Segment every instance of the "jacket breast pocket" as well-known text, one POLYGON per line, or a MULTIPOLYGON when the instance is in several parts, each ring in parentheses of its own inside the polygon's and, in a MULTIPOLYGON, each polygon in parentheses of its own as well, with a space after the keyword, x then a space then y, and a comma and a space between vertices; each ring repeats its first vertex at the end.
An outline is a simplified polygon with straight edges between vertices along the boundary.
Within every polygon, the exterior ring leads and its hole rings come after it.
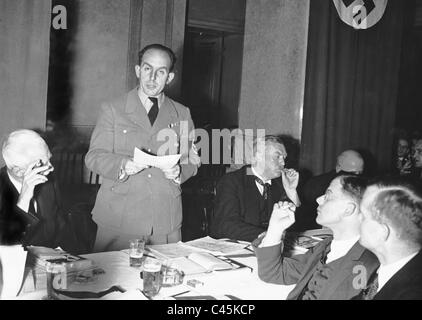
POLYGON ((114 146, 116 153, 133 153, 134 148, 139 141, 139 136, 140 136, 138 128, 133 127, 129 126, 116 126, 114 135, 115 139, 114 146))

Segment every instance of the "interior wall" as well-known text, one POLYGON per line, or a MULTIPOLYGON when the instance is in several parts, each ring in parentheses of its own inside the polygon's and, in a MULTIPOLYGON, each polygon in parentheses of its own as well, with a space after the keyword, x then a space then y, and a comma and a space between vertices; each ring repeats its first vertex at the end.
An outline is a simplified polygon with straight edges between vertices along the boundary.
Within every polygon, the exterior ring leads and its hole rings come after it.
POLYGON ((247 0, 246 14, 242 80, 239 113, 239 122, 240 128, 256 129, 265 128, 267 133, 278 133, 289 134, 300 140, 301 132, 302 114, 304 91, 309 11, 310 0, 247 0))
POLYGON ((95 125, 101 103, 126 92, 126 81, 130 3, 130 1, 94 0, 87 1, 79 0, 76 13, 78 17, 78 24, 70 27, 76 29, 73 41, 69 45, 74 53, 73 62, 71 66, 71 80, 70 85, 73 92, 71 99, 71 125, 82 130, 89 130, 95 125))
POLYGON ((180 93, 180 86, 181 66, 183 62, 183 47, 186 7, 186 0, 98 0, 72 0, 74 25, 68 26, 73 29, 72 38, 67 45, 72 54, 72 58, 68 66, 70 82, 71 94, 68 98, 70 105, 70 115, 67 121, 71 128, 76 129, 87 143, 97 120, 101 104, 119 96, 136 86, 136 80, 134 68, 137 61, 137 53, 143 46, 153 43, 162 43, 172 48, 178 56, 178 62, 176 68, 177 75, 168 92, 171 97, 177 97, 180 93))
MULTIPOLYGON (((25 128, 43 130, 45 127, 49 49, 49 41, 51 18, 51 1, 21 0, 1 0, 0 5, 0 134, 1 139, 13 130, 25 128)), ((2 157, 0 157, 0 166, 2 163, 2 157)))

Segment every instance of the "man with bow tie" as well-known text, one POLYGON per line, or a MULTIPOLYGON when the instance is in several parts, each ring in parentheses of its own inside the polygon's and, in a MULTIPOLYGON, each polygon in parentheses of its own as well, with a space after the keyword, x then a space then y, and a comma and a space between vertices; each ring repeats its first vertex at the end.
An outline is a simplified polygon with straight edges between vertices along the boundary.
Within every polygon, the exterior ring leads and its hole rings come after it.
POLYGON ((194 128, 189 109, 166 96, 163 91, 174 78, 175 55, 171 49, 159 44, 151 44, 139 52, 139 64, 134 67, 139 83, 137 88, 111 102, 103 104, 98 122, 92 135, 90 149, 86 156, 85 163, 89 169, 101 175, 103 179, 92 214, 98 225, 98 231, 94 251, 122 250, 128 247, 129 240, 133 238, 146 237, 148 242, 154 244, 173 243, 181 240, 182 209, 180 184, 197 173, 197 164, 187 161, 189 150, 181 151, 180 145, 186 140, 192 142, 189 134, 194 128), (142 149, 151 154, 163 155, 183 153, 180 163, 171 168, 162 169, 140 165, 134 162, 133 157, 135 147, 142 149), (173 131, 174 148, 163 149, 162 133, 173 131))
POLYGON ((211 224, 211 236, 218 238, 229 238, 238 240, 251 241, 266 230, 273 206, 280 201, 290 201, 299 207, 300 201, 296 190, 298 185, 299 175, 294 169, 284 169, 287 153, 282 140, 277 136, 269 135, 262 139, 255 139, 253 146, 253 155, 251 161, 251 166, 246 166, 223 177, 217 186, 214 219, 211 224))

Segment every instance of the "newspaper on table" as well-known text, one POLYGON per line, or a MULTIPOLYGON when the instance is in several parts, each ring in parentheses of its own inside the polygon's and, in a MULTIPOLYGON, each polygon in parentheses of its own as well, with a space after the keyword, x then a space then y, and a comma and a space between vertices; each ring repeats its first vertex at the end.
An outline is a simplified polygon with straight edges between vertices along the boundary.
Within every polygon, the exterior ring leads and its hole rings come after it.
POLYGON ((152 155, 145 152, 135 147, 134 152, 134 162, 138 164, 143 165, 154 167, 161 169, 168 169, 172 168, 177 164, 180 159, 181 155, 179 154, 175 155, 159 156, 152 155))

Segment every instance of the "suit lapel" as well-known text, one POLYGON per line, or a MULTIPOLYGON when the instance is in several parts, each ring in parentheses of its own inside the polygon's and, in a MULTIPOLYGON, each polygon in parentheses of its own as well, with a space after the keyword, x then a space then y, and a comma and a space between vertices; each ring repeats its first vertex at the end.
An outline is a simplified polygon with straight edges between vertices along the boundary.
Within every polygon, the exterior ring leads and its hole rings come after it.
POLYGON ((369 278, 376 269, 378 265, 371 265, 368 260, 370 259, 366 254, 365 248, 361 246, 359 242, 356 242, 346 255, 343 257, 341 262, 337 269, 338 271, 333 276, 329 283, 336 284, 329 287, 324 296, 332 296, 339 286, 348 278, 353 277, 359 275, 353 270, 355 266, 360 265, 364 267, 366 271, 366 280, 370 279, 369 278))
POLYGON ((414 275, 419 275, 421 271, 422 263, 422 251, 418 251, 420 252, 414 257, 406 264, 395 274, 393 276, 381 289, 374 298, 376 300, 381 300, 390 299, 396 295, 398 290, 402 289, 409 284, 416 283, 416 281, 420 281, 420 275, 418 280, 414 275))
POLYGON ((140 126, 149 131, 151 131, 151 125, 145 108, 141 102, 137 92, 137 87, 128 93, 126 102, 125 111, 129 119, 137 125, 140 126))
POLYGON ((324 256, 327 249, 333 238, 329 237, 329 238, 323 240, 316 246, 309 250, 313 250, 312 255, 309 259, 310 263, 309 267, 307 267, 307 271, 302 277, 287 298, 289 300, 296 300, 305 288, 315 272, 317 266, 322 257, 324 256))

